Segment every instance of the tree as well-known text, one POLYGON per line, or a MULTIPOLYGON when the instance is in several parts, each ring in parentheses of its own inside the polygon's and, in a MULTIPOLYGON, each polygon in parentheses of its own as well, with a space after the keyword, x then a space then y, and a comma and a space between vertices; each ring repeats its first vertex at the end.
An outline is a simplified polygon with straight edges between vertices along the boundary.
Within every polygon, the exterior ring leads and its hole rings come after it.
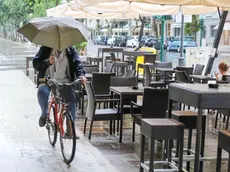
POLYGON ((196 40, 196 34, 199 30, 200 29, 199 24, 199 20, 198 16, 194 15, 192 17, 192 22, 190 23, 186 23, 185 26, 185 34, 190 35, 194 37, 196 40))

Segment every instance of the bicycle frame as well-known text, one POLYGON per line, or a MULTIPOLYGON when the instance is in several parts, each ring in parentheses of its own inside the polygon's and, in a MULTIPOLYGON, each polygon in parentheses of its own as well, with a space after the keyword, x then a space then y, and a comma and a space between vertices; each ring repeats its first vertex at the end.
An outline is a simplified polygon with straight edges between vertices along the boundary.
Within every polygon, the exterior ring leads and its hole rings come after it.
POLYGON ((61 134, 63 137, 64 133, 63 125, 62 116, 62 115, 64 111, 66 105, 64 104, 66 103, 61 103, 60 108, 60 112, 58 112, 59 106, 59 105, 57 102, 56 104, 55 97, 52 95, 50 99, 49 98, 48 109, 48 116, 46 117, 50 118, 50 111, 54 104, 55 118, 55 120, 54 118, 56 124, 58 128, 58 130, 61 134))

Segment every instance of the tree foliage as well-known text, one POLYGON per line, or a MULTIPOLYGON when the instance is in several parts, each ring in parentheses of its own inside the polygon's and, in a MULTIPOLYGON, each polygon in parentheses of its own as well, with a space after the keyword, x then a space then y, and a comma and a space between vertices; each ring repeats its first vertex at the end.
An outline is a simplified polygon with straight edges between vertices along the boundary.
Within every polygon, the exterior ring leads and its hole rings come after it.
POLYGON ((195 36, 195 35, 199 30, 200 29, 199 24, 199 20, 198 16, 194 15, 192 17, 192 22, 190 23, 186 23, 185 26, 185 34, 195 36))

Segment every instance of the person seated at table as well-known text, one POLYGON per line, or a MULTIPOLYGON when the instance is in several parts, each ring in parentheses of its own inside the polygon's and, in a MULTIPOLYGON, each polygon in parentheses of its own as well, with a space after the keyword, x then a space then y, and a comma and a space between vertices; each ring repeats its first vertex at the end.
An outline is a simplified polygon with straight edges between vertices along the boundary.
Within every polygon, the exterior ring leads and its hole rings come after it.
POLYGON ((226 63, 222 62, 218 65, 219 71, 220 72, 215 72, 215 76, 217 80, 221 81, 225 78, 223 78, 224 75, 228 75, 229 74, 228 71, 229 67, 226 63))

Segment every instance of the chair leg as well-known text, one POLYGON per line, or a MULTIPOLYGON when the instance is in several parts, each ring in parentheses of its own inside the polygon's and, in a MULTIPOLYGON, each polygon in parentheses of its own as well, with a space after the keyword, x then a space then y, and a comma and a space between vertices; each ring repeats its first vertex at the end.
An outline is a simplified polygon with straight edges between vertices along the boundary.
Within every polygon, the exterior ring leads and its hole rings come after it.
POLYGON ((156 140, 152 139, 149 141, 151 142, 150 151, 150 159, 149 172, 154 172, 154 153, 155 141, 156 140))
POLYGON ((88 136, 89 140, 91 140, 91 136, 93 124, 93 118, 90 125, 89 138, 88 136))
POLYGON ((81 99, 81 115, 84 115, 84 94, 81 99))
POLYGON ((119 120, 117 120, 117 133, 119 133, 119 120))
POLYGON ((228 129, 229 121, 229 117, 230 115, 228 114, 226 122, 226 126, 225 129, 227 130, 228 129))
POLYGON ((216 114, 215 124, 214 128, 216 129, 217 128, 217 124, 219 116, 219 113, 216 114))
MULTIPOLYGON (((191 155, 190 154, 189 150, 191 149, 192 137, 192 129, 189 129, 188 138, 188 143, 187 147, 188 151, 187 150, 187 155, 191 155)), ((190 161, 186 162, 186 170, 189 172, 190 170, 190 161)))
POLYGON ((140 155, 141 153, 140 158, 140 172, 143 172, 144 171, 141 165, 143 163, 144 165, 144 159, 145 155, 144 157, 145 151, 145 136, 141 134, 141 148, 140 155))
POLYGON ((116 126, 115 128, 116 122, 116 120, 113 120, 113 133, 115 136, 115 132, 116 126))
POLYGON ((110 125, 109 130, 111 136, 112 134, 112 120, 110 120, 110 125))
POLYGON ((135 122, 133 122, 132 135, 132 142, 135 142, 135 122))
POLYGON ((87 121, 89 119, 85 118, 84 126, 84 130, 83 132, 85 135, 86 131, 87 121))
POLYGON ((217 152, 217 161, 216 168, 216 172, 221 172, 221 161, 222 149, 218 147, 217 152))

